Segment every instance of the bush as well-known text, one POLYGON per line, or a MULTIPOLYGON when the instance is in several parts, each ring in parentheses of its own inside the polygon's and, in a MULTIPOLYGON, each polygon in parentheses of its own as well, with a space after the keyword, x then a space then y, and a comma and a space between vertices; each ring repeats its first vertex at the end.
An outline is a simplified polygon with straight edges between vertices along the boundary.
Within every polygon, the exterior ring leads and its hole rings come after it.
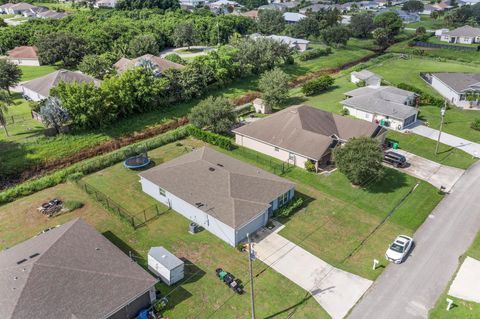
POLYGON ((71 174, 66 177, 66 180, 73 182, 75 182, 81 179, 84 175, 84 174, 80 172, 76 172, 76 173, 71 174))
POLYGON ((332 53, 332 51, 331 47, 327 47, 326 49, 314 48, 316 49, 307 50, 302 53, 298 55, 299 60, 304 61, 310 60, 321 56, 326 56, 332 53))
POLYGON ((176 53, 172 53, 167 55, 165 57, 166 61, 167 60, 178 64, 185 65, 188 63, 177 54, 176 53))
POLYGON ((333 78, 327 75, 325 75, 316 79, 305 82, 302 86, 302 91, 306 96, 317 94, 321 92, 326 90, 332 86, 334 82, 333 78))
POLYGON ((435 97, 429 94, 424 92, 420 89, 409 84, 403 83, 401 83, 396 86, 401 89, 411 91, 419 95, 419 104, 420 106, 427 105, 433 105, 439 107, 444 107, 445 103, 443 99, 435 97))
POLYGON ((70 212, 83 207, 84 205, 82 202, 74 200, 68 200, 64 202, 63 207, 69 211, 70 212))
POLYGON ((201 140, 210 144, 218 146, 221 148, 228 150, 232 150, 233 148, 233 144, 231 139, 227 137, 200 129, 190 124, 187 128, 188 133, 193 136, 201 140))
POLYGON ((287 205, 283 206, 276 211, 275 214, 276 217, 288 217, 295 211, 303 205, 303 198, 298 196, 295 196, 287 205))
POLYGON ((305 163, 305 169, 310 172, 315 172, 316 170, 315 164, 312 161, 308 160, 305 163))
POLYGON ((471 123, 470 127, 475 130, 480 131, 480 119, 475 119, 474 122, 471 123))
POLYGON ((346 116, 349 115, 349 110, 347 108, 343 108, 340 113, 341 113, 342 116, 346 116))

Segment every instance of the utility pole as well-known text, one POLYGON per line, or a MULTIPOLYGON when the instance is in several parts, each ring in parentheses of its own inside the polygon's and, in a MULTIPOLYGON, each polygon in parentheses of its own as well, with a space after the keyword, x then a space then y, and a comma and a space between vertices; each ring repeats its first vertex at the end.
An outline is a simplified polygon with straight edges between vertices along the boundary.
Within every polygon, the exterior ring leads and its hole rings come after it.
POLYGON ((249 270, 250 275, 251 295, 251 318, 254 319, 255 319, 255 314, 254 295, 254 289, 252 260, 252 253, 251 242, 249 233, 247 233, 248 246, 248 250, 249 270))
POLYGON ((447 103, 445 99, 445 104, 443 108, 442 108, 440 112, 441 112, 441 119, 440 128, 437 141, 435 152, 435 156, 436 155, 438 154, 439 145, 442 131, 443 127, 444 119, 447 106, 447 103))

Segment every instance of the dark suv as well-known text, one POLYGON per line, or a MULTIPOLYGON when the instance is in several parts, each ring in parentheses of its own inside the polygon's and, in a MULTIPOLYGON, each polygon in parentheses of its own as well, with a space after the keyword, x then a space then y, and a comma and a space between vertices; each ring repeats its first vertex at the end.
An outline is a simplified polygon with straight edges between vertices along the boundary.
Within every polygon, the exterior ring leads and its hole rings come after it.
POLYGON ((402 155, 391 151, 388 151, 384 153, 384 162, 386 162, 396 167, 405 167, 407 163, 405 156, 402 155))

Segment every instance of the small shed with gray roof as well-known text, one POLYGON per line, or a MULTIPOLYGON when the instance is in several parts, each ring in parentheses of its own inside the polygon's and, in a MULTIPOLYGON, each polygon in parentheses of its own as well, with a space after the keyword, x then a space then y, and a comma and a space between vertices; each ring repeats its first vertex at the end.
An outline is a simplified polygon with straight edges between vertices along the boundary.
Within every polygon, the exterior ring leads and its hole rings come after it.
POLYGON ((141 186, 144 192, 197 224, 229 244, 234 246, 246 238, 247 233, 253 233, 266 224, 273 212, 287 203, 293 198, 295 184, 289 181, 238 160, 207 147, 202 147, 139 174, 141 186))
POLYGON ((163 247, 153 247, 149 250, 148 257, 148 268, 164 282, 168 285, 172 285, 184 278, 184 262, 180 259, 171 253, 163 247))

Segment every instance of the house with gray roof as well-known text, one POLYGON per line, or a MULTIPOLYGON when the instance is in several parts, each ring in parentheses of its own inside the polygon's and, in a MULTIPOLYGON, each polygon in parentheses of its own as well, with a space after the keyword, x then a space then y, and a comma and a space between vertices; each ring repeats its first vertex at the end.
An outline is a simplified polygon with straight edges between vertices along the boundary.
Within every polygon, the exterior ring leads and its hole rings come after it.
POLYGON ((380 86, 376 87, 368 86, 356 89, 345 93, 348 98, 341 102, 343 108, 348 110, 349 114, 354 117, 396 130, 401 130, 415 123, 417 119, 418 111, 415 106, 416 100, 416 93, 389 86, 380 86))
POLYGON ((266 36, 262 35, 258 33, 250 34, 250 38, 254 40, 261 38, 270 39, 274 41, 286 44, 291 48, 293 48, 301 52, 302 52, 308 49, 308 44, 309 46, 310 41, 303 39, 295 38, 287 36, 272 35, 266 36))
POLYGON ((443 72, 438 73, 432 73, 424 74, 423 78, 451 104, 461 107, 470 107, 474 105, 478 106, 478 100, 474 101, 468 101, 470 95, 480 96, 480 73, 465 73, 443 72))
POLYGON ((10 248, 0 251, 0 315, 4 319, 59 318, 78 319, 101 318, 118 319, 135 319, 141 310, 149 307, 156 298, 155 285, 158 281, 133 261, 110 241, 81 219, 75 219, 67 223, 49 230, 10 248))
POLYGON ((314 13, 321 11, 333 10, 337 7, 334 5, 329 4, 317 3, 318 4, 313 4, 303 8, 299 10, 299 13, 303 14, 314 13))
POLYGON ((466 25, 450 31, 442 33, 439 40, 446 42, 451 43, 472 44, 480 42, 480 28, 478 28, 466 25))
POLYGON ((365 136, 377 138, 382 141, 384 137, 384 130, 378 125, 331 113, 306 105, 295 105, 287 108, 266 117, 233 130, 235 137, 236 144, 243 146, 276 158, 293 165, 304 168, 307 161, 315 164, 317 170, 321 169, 330 164, 332 150, 338 145, 353 137, 365 136))
POLYGON ((173 62, 161 57, 155 56, 151 54, 145 54, 145 55, 132 59, 130 59, 123 57, 118 60, 114 65, 114 67, 118 73, 122 73, 128 70, 142 65, 143 64, 148 63, 153 68, 154 73, 162 74, 165 71, 169 69, 177 69, 179 70, 184 68, 184 66, 180 64, 173 62))
POLYGON ((362 70, 357 72, 355 71, 351 73, 351 82, 359 85, 362 83, 367 86, 373 86, 377 87, 381 85, 381 82, 382 78, 378 75, 370 71, 366 70, 362 70))
POLYGON ((143 172, 139 173, 142 190, 149 195, 221 239, 230 245, 234 246, 245 239, 248 233, 252 233, 264 226, 275 211, 290 201, 294 195, 295 184, 289 181, 233 158, 208 147, 202 147, 143 172))
POLYGON ((296 23, 305 18, 306 18, 306 16, 302 14, 293 12, 285 12, 283 15, 284 19, 286 23, 296 23))
POLYGON ((92 83, 95 85, 99 85, 101 81, 82 73, 78 71, 72 71, 61 69, 41 77, 22 83, 20 86, 22 90, 23 96, 27 99, 35 101, 40 101, 45 99, 49 97, 51 89, 61 83, 92 83))

